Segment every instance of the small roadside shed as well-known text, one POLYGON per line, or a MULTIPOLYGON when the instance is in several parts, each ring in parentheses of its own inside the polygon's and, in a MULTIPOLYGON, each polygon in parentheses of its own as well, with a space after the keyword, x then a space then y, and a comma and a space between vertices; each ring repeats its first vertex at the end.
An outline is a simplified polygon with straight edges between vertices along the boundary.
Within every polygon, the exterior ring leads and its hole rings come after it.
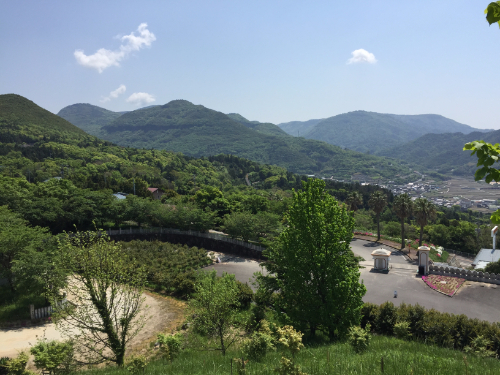
POLYGON ((373 251, 371 254, 374 260, 374 269, 379 270, 388 270, 389 268, 389 263, 390 259, 391 251, 381 248, 373 251))

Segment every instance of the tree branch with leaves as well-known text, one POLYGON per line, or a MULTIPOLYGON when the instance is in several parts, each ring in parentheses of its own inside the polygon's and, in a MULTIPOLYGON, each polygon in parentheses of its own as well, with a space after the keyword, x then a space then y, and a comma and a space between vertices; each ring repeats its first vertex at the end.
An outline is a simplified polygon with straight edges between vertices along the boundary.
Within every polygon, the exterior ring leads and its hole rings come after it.
POLYGON ((144 300, 143 291, 146 279, 144 270, 136 265, 124 256, 121 246, 111 241, 101 232, 79 232, 68 236, 59 243, 60 249, 58 263, 63 267, 69 276, 61 290, 51 295, 52 305, 57 307, 54 319, 57 327, 64 335, 75 343, 79 361, 84 364, 96 364, 104 362, 113 362, 120 366, 124 365, 125 351, 128 343, 142 328, 145 322, 145 316, 141 315, 144 300))

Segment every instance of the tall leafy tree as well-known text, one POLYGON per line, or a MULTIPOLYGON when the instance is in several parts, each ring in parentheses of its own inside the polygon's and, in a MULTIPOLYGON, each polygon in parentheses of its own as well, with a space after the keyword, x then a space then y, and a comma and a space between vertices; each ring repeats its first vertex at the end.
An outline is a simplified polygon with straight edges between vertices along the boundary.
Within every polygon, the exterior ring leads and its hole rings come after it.
POLYGON ((195 297, 191 302, 191 306, 194 310, 193 321, 197 331, 205 333, 212 340, 207 345, 221 351, 224 356, 229 347, 233 344, 238 337, 239 332, 233 328, 236 321, 237 309, 239 305, 238 298, 238 293, 239 289, 234 275, 225 273, 219 279, 215 271, 200 274, 195 285, 195 297))
POLYGON ((72 236, 68 236, 60 242, 60 249, 58 263, 70 276, 60 291, 51 290, 52 306, 59 306, 56 315, 56 324, 61 332, 74 342, 81 361, 87 364, 95 364, 105 362, 113 362, 123 367, 127 345, 143 326, 145 319, 141 314, 144 298, 142 294, 147 275, 142 268, 137 266, 124 256, 122 247, 98 232, 79 232, 72 236), (60 303, 61 299, 60 293, 66 294, 67 298, 71 303, 60 303))
POLYGON ((394 198, 393 205, 393 212, 397 215, 401 222, 401 248, 403 249, 405 246, 404 223, 406 218, 407 218, 412 214, 413 208, 413 203, 409 195, 405 193, 398 196, 394 198))
POLYGON ((265 265, 269 275, 258 277, 259 287, 265 292, 278 292, 275 302, 276 309, 285 313, 288 321, 302 330, 309 330, 313 336, 318 328, 325 330, 331 338, 345 333, 351 325, 358 324, 362 303, 362 298, 366 291, 365 286, 359 283, 359 272, 357 264, 352 262, 352 253, 349 246, 353 235, 354 219, 347 209, 325 191, 325 181, 310 178, 303 186, 302 190, 293 192, 293 199, 285 218, 287 225, 276 241, 265 253, 268 260, 265 265))
POLYGON ((357 211, 358 207, 359 206, 363 204, 363 202, 362 195, 357 191, 353 191, 348 194, 348 195, 345 202, 351 211, 357 211))
POLYGON ((423 236, 423 232, 424 226, 428 224, 428 222, 435 219, 437 214, 435 207, 431 202, 424 198, 417 198, 414 203, 414 212, 417 222, 420 226, 420 240, 419 244, 422 244, 423 236))
POLYGON ((50 236, 45 228, 36 227, 32 227, 18 214, 11 211, 5 206, 0 206, 0 277, 7 279, 12 292, 16 292, 17 286, 25 280, 20 277, 19 268, 17 274, 14 267, 15 262, 20 260, 26 253, 30 252, 36 248, 40 248, 45 240, 48 240, 50 236))
POLYGON ((377 240, 380 240, 380 215, 384 209, 387 205, 387 196, 381 191, 375 191, 370 197, 369 202, 368 202, 371 209, 375 212, 377 219, 377 234, 378 232, 377 240))

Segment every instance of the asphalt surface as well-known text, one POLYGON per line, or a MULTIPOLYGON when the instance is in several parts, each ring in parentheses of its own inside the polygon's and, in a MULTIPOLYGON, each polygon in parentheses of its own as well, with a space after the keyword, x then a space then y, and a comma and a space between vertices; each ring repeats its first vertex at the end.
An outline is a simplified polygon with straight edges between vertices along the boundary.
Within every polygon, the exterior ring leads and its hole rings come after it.
MULTIPOLYGON (((360 279, 366 286, 367 292, 363 299, 366 302, 380 304, 386 301, 392 301, 396 306, 402 303, 413 304, 419 304, 429 309, 433 308, 439 311, 457 314, 464 314, 470 317, 493 322, 500 321, 500 285, 489 284, 467 281, 453 297, 446 296, 433 290, 425 284, 417 273, 417 266, 409 261, 402 253, 389 247, 358 239, 354 239, 351 243, 351 248, 356 255, 363 257, 360 279), (391 269, 386 273, 381 273, 373 270, 373 261, 370 253, 377 248, 382 248, 393 251, 390 257, 391 269), (397 291, 398 297, 394 299, 394 291, 397 291)), ((229 255, 221 256, 221 263, 210 266, 205 269, 215 269, 220 276, 224 272, 235 274, 236 279, 242 282, 249 282, 253 277, 254 272, 265 272, 257 261, 229 255)))

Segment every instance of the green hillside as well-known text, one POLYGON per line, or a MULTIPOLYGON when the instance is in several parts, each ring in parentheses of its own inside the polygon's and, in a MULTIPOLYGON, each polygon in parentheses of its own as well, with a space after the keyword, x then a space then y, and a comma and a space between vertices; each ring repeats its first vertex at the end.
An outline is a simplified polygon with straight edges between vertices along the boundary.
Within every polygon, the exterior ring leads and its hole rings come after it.
POLYGON ((2 143, 25 143, 30 144, 41 140, 50 141, 63 141, 72 143, 92 138, 80 128, 65 120, 40 107, 31 101, 21 96, 14 94, 0 95, 0 131, 2 143))
POLYGON ((250 121, 245 118, 239 114, 233 113, 229 113, 231 114, 227 114, 228 117, 240 123, 249 128, 264 134, 273 135, 283 136, 287 136, 287 133, 278 126, 271 123, 263 123, 256 121, 250 121))
POLYGON ((312 119, 307 121, 294 121, 285 123, 281 123, 277 125, 279 127, 287 133, 294 136, 304 136, 313 129, 315 125, 324 120, 325 119, 312 119))
POLYGON ((59 111, 57 115, 65 119, 78 127, 88 133, 96 136, 100 136, 102 132, 100 129, 122 115, 122 112, 114 112, 94 105, 83 103, 78 103, 66 107, 59 111))
POLYGON ((307 122, 297 122, 280 124, 281 128, 293 136, 297 136, 297 130, 305 138, 320 140, 342 147, 362 152, 374 153, 409 142, 427 133, 436 133, 459 132, 466 134, 479 130, 439 115, 396 115, 362 111, 355 111, 320 120, 311 120, 307 122))
POLYGON ((463 151, 464 144, 475 140, 483 140, 490 143, 496 143, 500 142, 500 130, 488 133, 475 132, 467 134, 457 133, 431 134, 427 134, 403 145, 380 151, 378 154, 385 156, 392 157, 421 165, 427 168, 437 170, 441 173, 472 176, 476 170, 477 157, 471 157, 469 151, 463 151))
POLYGON ((275 125, 249 121, 237 114, 227 115, 184 100, 176 100, 161 106, 141 109, 123 114, 107 125, 98 133, 101 138, 123 146, 148 149, 160 149, 178 152, 194 157, 198 157, 221 154, 232 154, 262 163, 278 165, 296 173, 331 175, 349 180, 355 172, 374 178, 391 179, 406 176, 408 169, 385 159, 342 149, 323 142, 292 137, 284 133, 275 125))

